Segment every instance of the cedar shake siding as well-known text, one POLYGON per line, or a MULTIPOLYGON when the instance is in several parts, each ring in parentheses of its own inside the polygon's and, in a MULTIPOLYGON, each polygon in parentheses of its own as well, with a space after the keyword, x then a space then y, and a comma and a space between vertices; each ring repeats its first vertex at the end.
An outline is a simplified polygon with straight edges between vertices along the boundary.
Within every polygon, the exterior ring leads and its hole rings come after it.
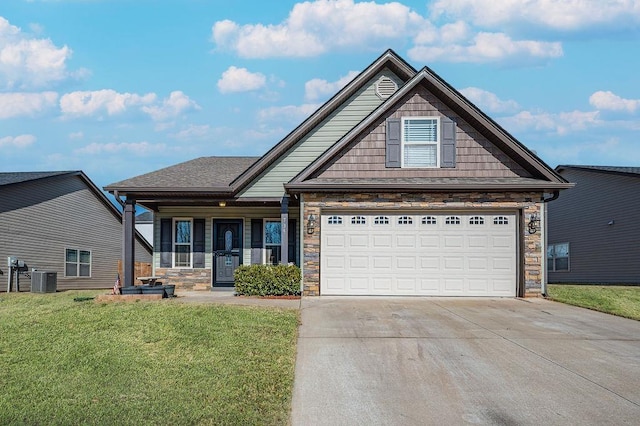
POLYGON ((529 173, 511 159, 486 138, 440 101, 424 87, 418 86, 415 91, 407 95, 390 113, 375 123, 366 134, 358 138, 332 163, 325 167, 317 177, 321 179, 360 178, 396 178, 410 177, 459 178, 464 177, 489 178, 532 177, 529 173), (428 168, 424 169, 387 167, 385 142, 386 136, 387 118, 399 118, 409 116, 433 116, 453 119, 456 123, 456 144, 455 167, 428 168))
MULTIPOLYGON (((109 288, 113 286, 118 272, 118 262, 121 258, 122 248, 122 225, 117 210, 106 205, 109 201, 91 190, 85 176, 76 172, 62 172, 56 175, 45 178, 4 185, 0 185, 0 259, 4 259, 0 268, 6 273, 6 260, 8 256, 15 256, 25 261, 28 267, 57 273, 57 288, 61 290, 70 289, 109 288), (91 277, 65 277, 65 252, 66 248, 91 251, 91 277)), ((136 240, 136 261, 149 263, 151 259, 149 247, 136 240)), ((30 290, 30 279, 20 276, 20 291, 30 290)))
POLYGON ((640 168, 620 167, 558 166, 556 170, 566 179, 576 183, 575 187, 563 193, 560 198, 548 204, 548 245, 569 243, 569 271, 548 272, 549 283, 596 283, 610 284, 623 283, 640 284, 640 202, 640 168))

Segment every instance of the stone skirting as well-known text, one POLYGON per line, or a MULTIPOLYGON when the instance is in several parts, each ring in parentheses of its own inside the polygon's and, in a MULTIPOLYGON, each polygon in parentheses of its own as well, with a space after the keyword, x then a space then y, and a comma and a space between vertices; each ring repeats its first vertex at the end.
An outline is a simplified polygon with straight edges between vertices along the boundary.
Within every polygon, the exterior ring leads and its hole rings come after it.
POLYGON ((195 269, 158 268, 155 268, 155 275, 163 277, 161 281, 165 284, 171 284, 176 285, 176 289, 187 290, 207 290, 211 289, 211 270, 199 268, 195 269))
POLYGON ((524 252, 521 258, 524 264, 520 264, 521 276, 519 286, 524 286, 524 296, 536 296, 541 293, 543 249, 541 245, 541 230, 531 235, 527 232, 525 224, 534 213, 540 219, 543 193, 499 193, 429 193, 425 194, 409 193, 393 193, 340 194, 308 193, 303 195, 304 203, 304 219, 313 214, 318 218, 314 234, 304 233, 303 284, 303 296, 316 296, 320 294, 320 256, 321 214, 328 209, 359 210, 467 210, 485 209, 519 211, 522 218, 518 241, 524 252))

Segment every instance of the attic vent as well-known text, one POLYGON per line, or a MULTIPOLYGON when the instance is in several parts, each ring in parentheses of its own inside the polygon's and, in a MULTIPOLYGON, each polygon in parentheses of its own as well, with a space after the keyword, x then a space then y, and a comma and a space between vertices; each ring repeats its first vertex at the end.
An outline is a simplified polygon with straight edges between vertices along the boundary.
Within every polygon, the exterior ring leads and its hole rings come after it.
POLYGON ((382 99, 387 99, 397 91, 398 87, 396 83, 390 78, 385 76, 383 76, 376 82, 375 87, 377 96, 382 99))

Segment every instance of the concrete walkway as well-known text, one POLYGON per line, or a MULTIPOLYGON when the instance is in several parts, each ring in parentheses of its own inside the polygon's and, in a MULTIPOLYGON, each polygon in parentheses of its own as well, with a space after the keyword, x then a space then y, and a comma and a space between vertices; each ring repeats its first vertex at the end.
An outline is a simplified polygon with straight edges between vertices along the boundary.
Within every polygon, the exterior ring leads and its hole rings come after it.
POLYGON ((629 320, 540 299, 479 299, 318 297, 302 299, 301 326, 299 334, 292 412, 292 425, 446 425, 469 424, 511 425, 640 425, 640 322, 629 320))

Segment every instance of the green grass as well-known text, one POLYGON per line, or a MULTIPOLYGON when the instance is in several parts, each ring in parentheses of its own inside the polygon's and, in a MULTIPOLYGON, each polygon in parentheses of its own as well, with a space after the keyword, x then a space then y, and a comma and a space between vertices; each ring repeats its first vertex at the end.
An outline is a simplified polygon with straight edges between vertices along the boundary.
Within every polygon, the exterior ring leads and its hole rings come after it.
POLYGON ((298 318, 298 311, 248 307, 182 304, 173 301, 125 303, 95 303, 91 301, 73 301, 78 297, 92 296, 101 292, 70 292, 52 294, 0 294, 0 424, 43 425, 95 424, 146 425, 183 425, 288 424, 293 382, 298 318))
POLYGON ((548 285, 549 297, 554 300, 573 305, 587 308, 607 313, 637 320, 640 320, 640 286, 610 286, 588 285, 556 285, 548 285))

